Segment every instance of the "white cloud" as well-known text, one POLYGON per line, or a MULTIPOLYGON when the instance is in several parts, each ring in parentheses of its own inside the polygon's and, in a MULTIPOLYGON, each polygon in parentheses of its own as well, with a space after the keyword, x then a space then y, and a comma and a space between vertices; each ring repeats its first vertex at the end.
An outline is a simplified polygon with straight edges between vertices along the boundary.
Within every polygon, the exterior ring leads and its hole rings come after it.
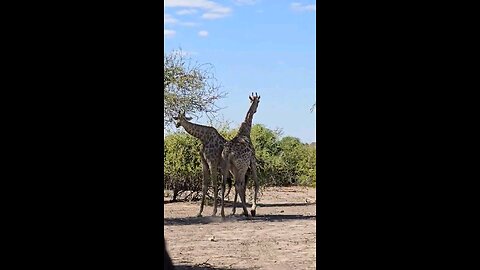
POLYGON ((197 9, 201 9, 205 12, 202 16, 202 18, 207 19, 215 19, 222 18, 228 16, 232 12, 231 8, 223 6, 213 1, 205 0, 164 0, 164 8, 174 8, 197 9))
POLYGON ((168 29, 164 29, 164 36, 167 37, 171 37, 175 36, 176 32, 176 31, 168 29))
POLYGON ((197 23, 191 22, 187 22, 181 21, 175 18, 171 15, 166 13, 164 13, 164 25, 170 24, 171 25, 178 25, 190 27, 196 26, 199 24, 197 23))
POLYGON ((234 0, 235 4, 238 5, 253 5, 257 3, 259 1, 257 0, 234 0))
POLYGON ((201 18, 210 20, 222 18, 228 16, 224 14, 215 13, 211 13, 207 12, 209 13, 204 13, 201 17, 201 18))
POLYGON ((183 26, 190 27, 194 27, 198 25, 198 23, 192 22, 179 22, 178 24, 183 26))
POLYGON ((207 9, 214 8, 220 6, 220 5, 212 1, 206 0, 164 0, 164 7, 173 7, 194 8, 198 8, 207 9))
POLYGON ((176 14, 181 15, 187 15, 194 14, 198 12, 198 10, 194 9, 183 9, 178 11, 177 10, 176 14))
POLYGON ((198 55, 198 53, 197 52, 189 51, 185 51, 181 49, 176 49, 172 51, 173 54, 177 54, 184 57, 188 57, 194 55, 198 55))
POLYGON ((173 17, 169 14, 164 14, 164 24, 174 24, 178 22, 178 20, 173 17))
POLYGON ((207 31, 203 30, 201 31, 199 31, 198 34, 200 37, 207 37, 209 33, 207 31))
POLYGON ((291 9, 295 11, 311 11, 316 12, 316 4, 312 4, 308 5, 307 4, 303 5, 302 4, 297 2, 293 2, 291 5, 291 9))

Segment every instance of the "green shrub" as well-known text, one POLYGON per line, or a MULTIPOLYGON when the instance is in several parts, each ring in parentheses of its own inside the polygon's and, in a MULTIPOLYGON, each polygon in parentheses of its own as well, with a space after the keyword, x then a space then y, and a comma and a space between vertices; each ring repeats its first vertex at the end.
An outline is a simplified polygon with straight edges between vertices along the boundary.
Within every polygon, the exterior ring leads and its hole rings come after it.
MULTIPOLYGON (((270 186, 280 186, 297 185, 316 186, 316 148, 307 144, 303 144, 298 138, 288 136, 281 138, 281 132, 271 130, 260 124, 257 124, 252 127, 251 136, 256 153, 257 165, 257 173, 261 187, 270 186)), ((165 137, 164 148, 164 165, 165 189, 170 189, 174 191, 174 198, 180 192, 187 190, 195 191, 196 192, 201 191, 203 175, 199 153, 201 148, 201 144, 199 140, 184 132, 176 132, 165 137)), ((225 127, 219 129, 219 133, 227 139, 231 139, 237 134, 237 129, 231 129, 225 127)), ((253 187, 253 181, 248 181, 248 186, 253 187)), ((221 179, 219 175, 219 184, 221 179)))

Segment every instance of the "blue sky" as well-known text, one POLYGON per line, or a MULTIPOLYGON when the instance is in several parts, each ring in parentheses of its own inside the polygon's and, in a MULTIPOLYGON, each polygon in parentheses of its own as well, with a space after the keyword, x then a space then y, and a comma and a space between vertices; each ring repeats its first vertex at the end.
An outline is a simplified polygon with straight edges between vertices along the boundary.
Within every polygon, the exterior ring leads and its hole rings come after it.
MULTIPOLYGON (((262 97, 253 121, 262 124, 271 129, 281 128, 286 136, 298 137, 304 142, 316 142, 316 129, 315 112, 309 112, 315 102, 316 68, 315 62, 316 52, 316 6, 315 1, 253 0, 233 0, 221 1, 199 0, 164 0, 164 46, 167 53, 180 48, 194 60, 200 63, 211 63, 214 67, 214 73, 224 92, 228 93, 227 97, 220 100, 217 105, 224 108, 219 112, 221 117, 232 122, 232 127, 238 127, 243 120, 250 105, 248 95, 252 92, 257 92, 262 97)), ((199 119, 193 122, 207 124, 206 119, 199 119)))

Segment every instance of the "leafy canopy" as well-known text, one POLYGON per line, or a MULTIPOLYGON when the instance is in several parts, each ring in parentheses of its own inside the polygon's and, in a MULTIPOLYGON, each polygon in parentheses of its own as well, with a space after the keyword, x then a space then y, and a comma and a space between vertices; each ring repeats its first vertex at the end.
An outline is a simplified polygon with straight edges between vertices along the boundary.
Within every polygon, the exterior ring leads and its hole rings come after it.
POLYGON ((181 111, 197 117, 201 114, 205 114, 210 118, 214 118, 216 113, 220 108, 215 105, 216 101, 226 96, 226 94, 220 91, 220 87, 216 80, 213 71, 213 66, 209 64, 201 64, 195 63, 181 50, 175 50, 170 53, 164 55, 164 124, 166 128, 172 127, 173 119, 181 111))

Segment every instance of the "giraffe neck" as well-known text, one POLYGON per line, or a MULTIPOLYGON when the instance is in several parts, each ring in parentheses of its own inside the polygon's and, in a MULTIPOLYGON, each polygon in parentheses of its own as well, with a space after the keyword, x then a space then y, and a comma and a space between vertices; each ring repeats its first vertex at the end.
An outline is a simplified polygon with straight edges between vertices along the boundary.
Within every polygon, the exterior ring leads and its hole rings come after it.
POLYGON ((252 103, 246 115, 244 122, 243 121, 239 129, 237 136, 245 136, 248 138, 250 138, 251 129, 252 125, 253 118, 254 112, 254 108, 253 110, 254 103, 252 103))
POLYGON ((200 140, 204 143, 208 140, 208 135, 210 135, 210 128, 206 126, 204 126, 197 124, 192 123, 185 120, 184 119, 181 123, 186 132, 200 140))

